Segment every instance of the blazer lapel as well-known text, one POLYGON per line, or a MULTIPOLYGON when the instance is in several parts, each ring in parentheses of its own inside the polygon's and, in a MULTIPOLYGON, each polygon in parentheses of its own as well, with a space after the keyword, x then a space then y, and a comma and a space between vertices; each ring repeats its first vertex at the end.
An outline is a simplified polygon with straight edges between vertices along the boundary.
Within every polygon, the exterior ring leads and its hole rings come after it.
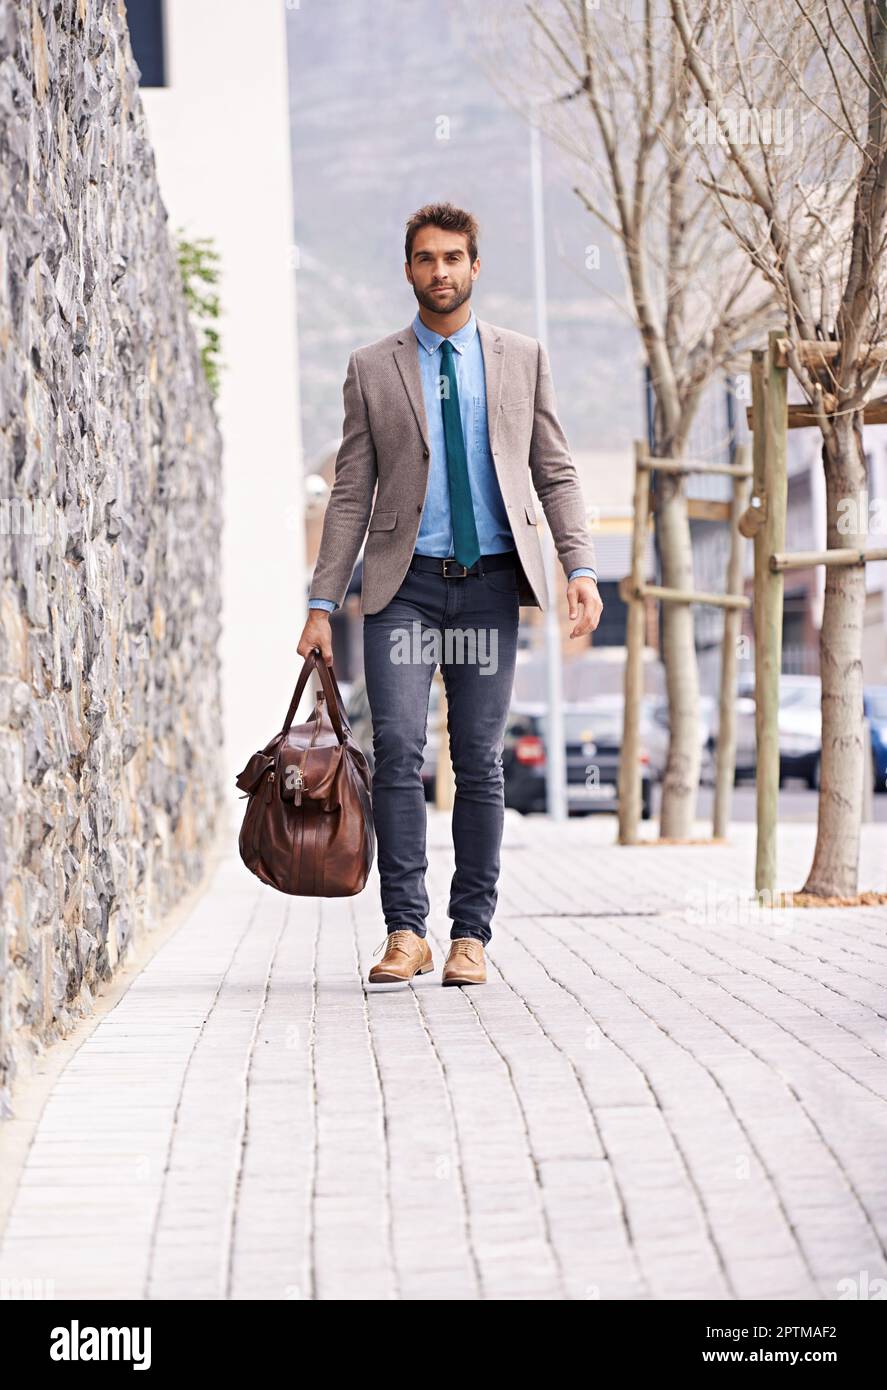
MULTIPOLYGON (((428 428, 418 355, 418 344, 411 324, 398 335, 394 356, 412 409, 426 447, 430 449, 428 428)), ((499 404, 502 386, 504 359, 504 342, 491 324, 477 319, 484 364, 487 403, 488 429, 491 446, 494 444, 499 415, 499 404)))
POLYGON ((480 336, 485 375, 488 427, 491 449, 495 442, 495 438, 499 417, 499 404, 503 378, 504 352, 504 343, 493 326, 478 318, 478 331, 480 336))
POLYGON ((398 342, 394 352, 394 357, 405 387, 409 401, 425 445, 426 449, 430 449, 429 436, 418 355, 419 345, 411 325, 398 336, 398 342))

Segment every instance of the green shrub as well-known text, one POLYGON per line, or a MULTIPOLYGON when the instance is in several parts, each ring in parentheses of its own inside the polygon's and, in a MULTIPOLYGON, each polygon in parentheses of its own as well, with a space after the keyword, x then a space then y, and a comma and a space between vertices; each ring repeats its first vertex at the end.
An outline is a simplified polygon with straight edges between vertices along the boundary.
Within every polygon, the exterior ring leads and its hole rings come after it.
POLYGON ((191 240, 180 230, 176 238, 177 256, 188 308, 197 333, 204 373, 213 399, 217 397, 222 367, 220 334, 216 325, 221 313, 219 296, 216 289, 220 280, 220 257, 210 237, 191 240))

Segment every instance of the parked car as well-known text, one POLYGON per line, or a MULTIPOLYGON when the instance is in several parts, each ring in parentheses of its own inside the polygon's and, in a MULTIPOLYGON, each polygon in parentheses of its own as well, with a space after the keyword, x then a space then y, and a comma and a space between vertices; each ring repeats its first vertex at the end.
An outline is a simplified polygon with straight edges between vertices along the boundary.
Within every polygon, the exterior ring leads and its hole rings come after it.
MULTIPOLYGON (((368 760, 371 772, 374 768, 372 723, 364 676, 361 674, 352 684, 349 698, 346 704, 346 711, 355 737, 368 760)), ((431 686, 427 727, 427 738, 421 775, 427 801, 433 799, 435 793, 436 773, 440 741, 439 721, 440 717, 440 688, 436 677, 431 686)))
POLYGON ((865 687, 864 694, 864 712, 870 723, 874 772, 874 786, 876 791, 887 792, 887 686, 865 687))
MULTIPOLYGON (((643 697, 641 707, 639 737, 647 755, 647 766, 654 781, 660 778, 664 769, 667 740, 663 735, 660 726, 654 722, 653 714, 658 702, 658 697, 643 697)), ((618 731, 617 746, 621 746, 624 726, 624 695, 620 692, 597 694, 580 699, 566 700, 566 704, 586 711, 592 718, 614 734, 618 731)))
POLYGON ((818 677, 781 675, 780 679, 778 721, 780 761, 780 786, 789 777, 800 777, 812 789, 819 788, 821 756, 821 683, 818 677))
MULTIPOLYGON (((564 706, 566 746, 567 801, 569 814, 586 814, 598 811, 614 812, 618 805, 618 774, 622 735, 621 697, 613 697, 612 709, 598 702, 568 703, 564 706)), ((505 805, 522 813, 545 812, 547 808, 546 770, 547 726, 547 706, 539 704, 517 704, 511 710, 506 730, 502 757, 505 783, 505 805)), ((648 752, 642 753, 642 817, 647 820, 651 817, 653 780, 648 752)))
MULTIPOLYGON (((642 703, 642 739, 650 754, 651 765, 660 780, 664 775, 670 735, 669 702, 665 697, 645 697, 642 703)), ((717 716, 717 705, 712 697, 702 695, 699 701, 701 757, 700 768, 700 780, 704 783, 712 783, 714 776, 714 762, 713 758, 714 738, 713 730, 717 716)))
POLYGON ((753 680, 750 685, 741 682, 738 690, 735 709, 735 728, 736 734, 735 757, 735 783, 740 783, 745 780, 754 780, 756 772, 757 745, 756 740, 756 709, 753 680))
MULTIPOLYGON (((789 778, 801 778, 812 788, 818 788, 821 753, 821 684, 818 676, 780 675, 778 722, 780 758, 780 787, 789 778)), ((755 687, 753 674, 740 679, 737 703, 737 741, 736 780, 753 779, 756 773, 755 687)))
MULTIPOLYGON (((817 676, 782 675, 780 679, 779 726, 780 752, 780 785, 789 777, 802 777, 813 790, 819 786, 821 761, 821 682, 817 676)), ((864 688, 864 712, 870 725, 874 771, 874 787, 876 791, 887 792, 887 686, 864 688)), ((737 780, 745 776, 754 777, 756 766, 754 678, 748 675, 740 683, 737 709, 748 712, 741 716, 737 729, 737 780)))

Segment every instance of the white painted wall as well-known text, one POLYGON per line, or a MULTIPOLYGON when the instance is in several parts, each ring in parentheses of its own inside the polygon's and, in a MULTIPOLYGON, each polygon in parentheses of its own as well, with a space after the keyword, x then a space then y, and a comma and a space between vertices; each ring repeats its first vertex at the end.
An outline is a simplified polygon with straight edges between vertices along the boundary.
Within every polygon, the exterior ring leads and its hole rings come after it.
POLYGON ((190 237, 211 236, 221 256, 222 350, 225 366, 218 405, 224 443, 223 640, 225 779, 233 804, 242 809, 233 780, 251 754, 280 729, 301 663, 295 649, 304 619, 304 546, 302 465, 299 411, 285 8, 281 0, 250 0, 248 7, 229 0, 166 0, 167 88, 141 91, 172 231, 182 226, 190 237))

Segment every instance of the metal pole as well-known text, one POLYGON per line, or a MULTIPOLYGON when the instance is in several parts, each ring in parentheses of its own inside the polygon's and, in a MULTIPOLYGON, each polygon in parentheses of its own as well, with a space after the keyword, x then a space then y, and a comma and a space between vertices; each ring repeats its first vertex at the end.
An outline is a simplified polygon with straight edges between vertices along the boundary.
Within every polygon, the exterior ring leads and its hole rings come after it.
MULTIPOLYGON (((546 674, 548 714, 546 757, 546 791, 548 815, 556 822, 567 820, 565 728, 564 724, 560 630, 555 548, 547 521, 542 528, 542 544, 548 601, 544 616, 544 647, 547 669, 546 674)), ((534 292, 537 338, 546 347, 548 336, 541 141, 537 104, 530 119, 530 171, 532 215, 534 292)))

